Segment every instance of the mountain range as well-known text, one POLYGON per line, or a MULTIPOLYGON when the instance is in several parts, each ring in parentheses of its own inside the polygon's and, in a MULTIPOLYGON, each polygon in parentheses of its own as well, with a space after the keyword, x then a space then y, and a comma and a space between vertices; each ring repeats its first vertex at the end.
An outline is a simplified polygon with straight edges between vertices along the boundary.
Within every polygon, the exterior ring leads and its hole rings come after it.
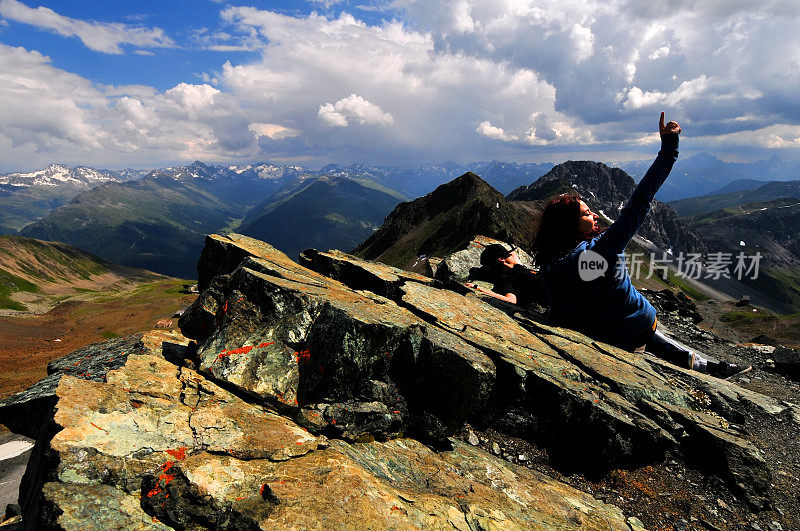
POLYGON ((243 219, 247 211, 275 191, 288 180, 298 178, 298 173, 279 168, 264 168, 254 167, 229 169, 196 162, 191 165, 163 171, 155 171, 138 180, 108 183, 82 193, 69 203, 54 210, 44 218, 25 227, 18 233, 22 236, 65 242, 119 264, 147 269, 172 276, 190 278, 196 275, 194 255, 201 249, 205 234, 218 231, 243 219))
MULTIPOLYGON (((680 157, 674 166, 669 178, 661 188, 656 198, 665 202, 712 193, 737 180, 759 181, 763 183, 770 181, 783 181, 800 179, 800 163, 783 160, 775 156, 767 160, 746 163, 726 162, 707 154, 697 154, 687 157, 680 157)), ((650 160, 609 163, 622 169, 632 176, 638 182, 651 164, 650 160)))
POLYGON ((140 178, 143 173, 136 170, 113 171, 99 170, 81 166, 73 168, 58 164, 52 164, 45 169, 26 173, 18 172, 0 175, 0 234, 15 232, 35 220, 46 215, 52 210, 70 201, 80 193, 106 183, 127 181, 140 178))

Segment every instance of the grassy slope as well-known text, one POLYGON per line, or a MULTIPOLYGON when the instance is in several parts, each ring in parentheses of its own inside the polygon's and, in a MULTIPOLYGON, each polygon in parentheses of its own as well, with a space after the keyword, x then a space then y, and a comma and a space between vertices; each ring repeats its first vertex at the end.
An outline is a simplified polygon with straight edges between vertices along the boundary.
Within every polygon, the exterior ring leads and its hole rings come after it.
POLYGON ((42 241, 28 238, 12 236, 0 236, 0 308, 25 312, 29 308, 14 297, 15 293, 25 293, 38 294, 42 301, 58 296, 107 288, 116 284, 137 281, 150 281, 158 277, 150 272, 121 267, 62 243, 42 241))

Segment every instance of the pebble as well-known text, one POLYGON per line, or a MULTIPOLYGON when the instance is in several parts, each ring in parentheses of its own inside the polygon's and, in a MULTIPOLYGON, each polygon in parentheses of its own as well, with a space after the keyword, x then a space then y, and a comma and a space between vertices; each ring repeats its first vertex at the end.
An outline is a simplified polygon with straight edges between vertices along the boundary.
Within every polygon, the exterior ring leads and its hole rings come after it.
POLYGON ((646 529, 642 521, 635 517, 632 516, 627 518, 627 522, 630 527, 635 531, 642 530, 646 529))
POLYGON ((716 500, 718 505, 723 509, 728 510, 726 511, 732 512, 731 508, 721 499, 719 498, 716 500))
POLYGON ((518 457, 518 459, 519 461, 524 462, 528 460, 527 456, 524 454, 520 454, 518 457))
POLYGON ((679 519, 675 521, 674 526, 674 530, 677 531, 688 531, 689 527, 688 526, 688 522, 684 519, 679 519))
POLYGON ((768 530, 771 531, 783 531, 783 528, 780 523, 776 521, 773 521, 768 524, 767 525, 768 530))
POLYGON ((492 452, 496 455, 500 455, 501 451, 499 444, 497 442, 493 442, 492 445, 492 452))
POLYGON ((477 436, 474 432, 470 431, 468 437, 468 443, 474 446, 479 446, 480 442, 477 436))

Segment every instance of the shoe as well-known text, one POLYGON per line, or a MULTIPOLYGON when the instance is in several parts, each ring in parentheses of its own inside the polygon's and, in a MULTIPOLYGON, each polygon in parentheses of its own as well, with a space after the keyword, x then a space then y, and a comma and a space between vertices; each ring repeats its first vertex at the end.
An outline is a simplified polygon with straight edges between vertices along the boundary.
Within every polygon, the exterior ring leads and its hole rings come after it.
POLYGON ((733 377, 747 372, 752 369, 752 365, 741 365, 728 362, 723 361, 714 364, 710 363, 708 365, 708 374, 715 377, 725 380, 728 380, 733 377))

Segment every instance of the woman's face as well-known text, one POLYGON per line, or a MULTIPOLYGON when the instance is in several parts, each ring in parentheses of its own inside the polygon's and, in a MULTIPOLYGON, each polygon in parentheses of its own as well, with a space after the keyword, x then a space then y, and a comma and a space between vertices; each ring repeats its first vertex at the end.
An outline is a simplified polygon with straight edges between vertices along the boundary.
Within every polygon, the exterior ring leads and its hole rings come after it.
POLYGON ((578 232, 583 237, 592 237, 596 234, 599 227, 597 214, 593 213, 586 203, 581 200, 579 203, 579 211, 578 232))

